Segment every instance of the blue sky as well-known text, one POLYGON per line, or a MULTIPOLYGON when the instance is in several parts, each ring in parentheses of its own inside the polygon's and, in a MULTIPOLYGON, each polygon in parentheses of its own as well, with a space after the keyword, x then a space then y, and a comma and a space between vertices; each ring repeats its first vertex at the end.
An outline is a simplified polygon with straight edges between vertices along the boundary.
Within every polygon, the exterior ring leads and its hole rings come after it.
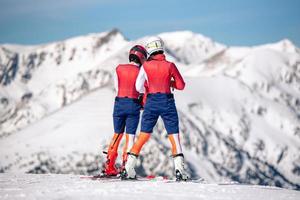
POLYGON ((0 43, 37 44, 60 40, 79 35, 82 35, 94 32, 101 32, 116 28, 120 29, 125 36, 130 39, 135 39, 147 35, 151 35, 163 32, 182 30, 190 30, 207 36, 219 42, 229 45, 254 45, 278 41, 284 38, 288 38, 300 47, 300 0, 294 0, 183 0, 150 0, 146 1, 142 0, 0 0, 0 43))

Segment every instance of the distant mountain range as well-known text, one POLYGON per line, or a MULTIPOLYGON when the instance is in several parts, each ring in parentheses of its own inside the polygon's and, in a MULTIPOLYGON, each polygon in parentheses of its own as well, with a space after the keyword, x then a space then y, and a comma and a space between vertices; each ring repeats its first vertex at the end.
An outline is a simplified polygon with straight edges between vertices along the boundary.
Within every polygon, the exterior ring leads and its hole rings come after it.
MULTIPOLYGON (((188 31, 161 33, 166 46, 165 51, 168 59, 176 63, 186 81, 186 90, 175 92, 180 121, 180 127, 188 171, 192 177, 202 177, 208 181, 214 182, 226 179, 240 182, 267 185, 273 185, 300 190, 300 49, 287 39, 272 44, 250 47, 228 47, 202 35, 188 31)), ((67 173, 85 174, 98 172, 105 158, 101 153, 113 132, 111 116, 114 96, 112 76, 117 63, 127 63, 128 51, 133 44, 143 44, 148 36, 129 42, 117 29, 111 31, 73 38, 53 43, 35 46, 25 46, 6 44, 0 46, 0 172, 67 173)), ((141 154, 137 169, 140 174, 172 175, 173 169, 169 144, 161 121, 160 120, 151 139, 141 154)))

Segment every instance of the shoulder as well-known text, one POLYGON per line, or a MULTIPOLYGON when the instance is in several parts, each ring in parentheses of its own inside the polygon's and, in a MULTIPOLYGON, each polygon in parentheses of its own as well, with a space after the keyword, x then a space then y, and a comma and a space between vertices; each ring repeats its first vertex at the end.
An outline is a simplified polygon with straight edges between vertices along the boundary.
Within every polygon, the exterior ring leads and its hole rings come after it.
POLYGON ((170 66, 175 67, 176 67, 175 63, 171 62, 169 62, 170 66))
POLYGON ((150 69, 153 64, 151 60, 147 61, 145 61, 141 67, 141 69, 145 70, 150 69))
POLYGON ((120 69, 121 67, 122 69, 122 64, 118 64, 120 65, 117 65, 116 70, 120 69))
POLYGON ((149 66, 147 65, 151 64, 152 60, 148 60, 144 62, 142 66, 149 66))
POLYGON ((116 68, 116 70, 121 70, 125 68, 128 68, 126 67, 130 64, 119 64, 116 68))
POLYGON ((120 64, 116 67, 115 71, 117 71, 115 72, 119 74, 120 73, 123 71, 124 71, 125 65, 124 64, 120 64))
POLYGON ((127 66, 129 64, 120 64, 116 67, 118 68, 122 68, 127 66))
POLYGON ((166 56, 164 55, 163 59, 159 61, 161 63, 165 65, 171 66, 175 65, 174 66, 176 65, 172 62, 166 59, 166 56))
POLYGON ((168 64, 170 72, 173 73, 178 70, 176 66, 173 62, 169 62, 168 64))

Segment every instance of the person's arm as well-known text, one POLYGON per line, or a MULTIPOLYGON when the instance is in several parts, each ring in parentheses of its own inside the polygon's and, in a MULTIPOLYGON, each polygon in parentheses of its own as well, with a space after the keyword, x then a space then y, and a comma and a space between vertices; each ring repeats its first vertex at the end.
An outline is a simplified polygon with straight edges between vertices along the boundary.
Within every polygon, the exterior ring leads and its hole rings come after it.
POLYGON ((118 92, 118 80, 117 71, 117 67, 116 70, 115 70, 113 75, 114 83, 114 88, 117 94, 118 92))
POLYGON ((142 66, 137 77, 135 86, 137 91, 140 93, 144 93, 145 92, 144 87, 145 80, 147 79, 147 76, 144 70, 143 66, 142 66))
POLYGON ((171 63, 171 76, 174 80, 171 81, 171 87, 179 90, 183 90, 185 86, 185 83, 180 73, 174 63, 171 63))

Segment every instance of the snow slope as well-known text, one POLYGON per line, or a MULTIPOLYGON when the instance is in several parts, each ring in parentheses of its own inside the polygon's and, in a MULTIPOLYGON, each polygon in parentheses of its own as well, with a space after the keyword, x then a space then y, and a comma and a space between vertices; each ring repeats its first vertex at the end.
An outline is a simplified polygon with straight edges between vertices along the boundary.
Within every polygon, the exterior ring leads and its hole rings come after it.
MULTIPOLYGON (((300 189, 300 50, 287 39, 277 43, 251 47, 227 47, 199 34, 187 31, 177 32, 159 34, 165 40, 168 59, 176 62, 187 83, 184 91, 175 92, 180 121, 180 128, 188 172, 194 178, 201 177, 210 183, 228 181, 265 185, 273 185, 287 188, 300 189)), ((112 73, 116 64, 127 62, 127 51, 135 43, 143 44, 147 37, 128 42, 119 31, 113 31, 70 39, 65 41, 39 46, 27 47, 3 44, 0 49, 0 172, 61 173, 90 174, 98 172, 105 159, 101 152, 105 148, 112 131, 111 115, 114 93, 112 87, 112 73)), ((145 146, 141 154, 137 170, 140 175, 151 174, 173 176, 173 168, 169 143, 162 123, 160 120, 151 139, 145 146)))
MULTIPOLYGON (((62 111, 54 113, 48 117, 19 132, 18 134, 14 134, 9 137, 6 137, 0 140, 1 162, 2 166, 6 166, 10 171, 19 172, 33 171, 35 170, 40 173, 49 171, 53 173, 84 173, 98 169, 97 163, 103 160, 101 150, 105 150, 103 146, 100 149, 100 145, 103 145, 108 141, 109 137, 112 133, 113 128, 111 119, 112 117, 113 104, 112 99, 114 98, 112 90, 106 88, 97 91, 85 97, 81 100, 69 106, 65 107, 62 111), (6 156, 10 159, 5 159, 6 156)), ((4 171, 8 170, 4 168, 4 171)))
POLYGON ((81 179, 79 175, 62 175, 46 174, 42 175, 24 174, 0 174, 0 199, 76 199, 105 199, 116 200, 128 198, 135 200, 145 199, 146 200, 158 199, 191 200, 199 199, 212 200, 261 200, 265 199, 272 200, 298 200, 300 197, 300 192, 296 191, 273 187, 263 186, 243 185, 231 183, 210 184, 200 183, 169 182, 165 180, 141 181, 122 181, 118 180, 104 181, 99 180, 97 181, 81 179))
POLYGON ((0 46, 0 82, 1 86, 0 95, 0 137, 11 134, 15 132, 74 101, 90 91, 107 85, 111 80, 111 70, 106 70, 103 66, 99 64, 123 47, 128 43, 121 33, 116 30, 107 32, 78 37, 55 43, 25 48, 20 48, 14 45, 6 45, 0 46))

